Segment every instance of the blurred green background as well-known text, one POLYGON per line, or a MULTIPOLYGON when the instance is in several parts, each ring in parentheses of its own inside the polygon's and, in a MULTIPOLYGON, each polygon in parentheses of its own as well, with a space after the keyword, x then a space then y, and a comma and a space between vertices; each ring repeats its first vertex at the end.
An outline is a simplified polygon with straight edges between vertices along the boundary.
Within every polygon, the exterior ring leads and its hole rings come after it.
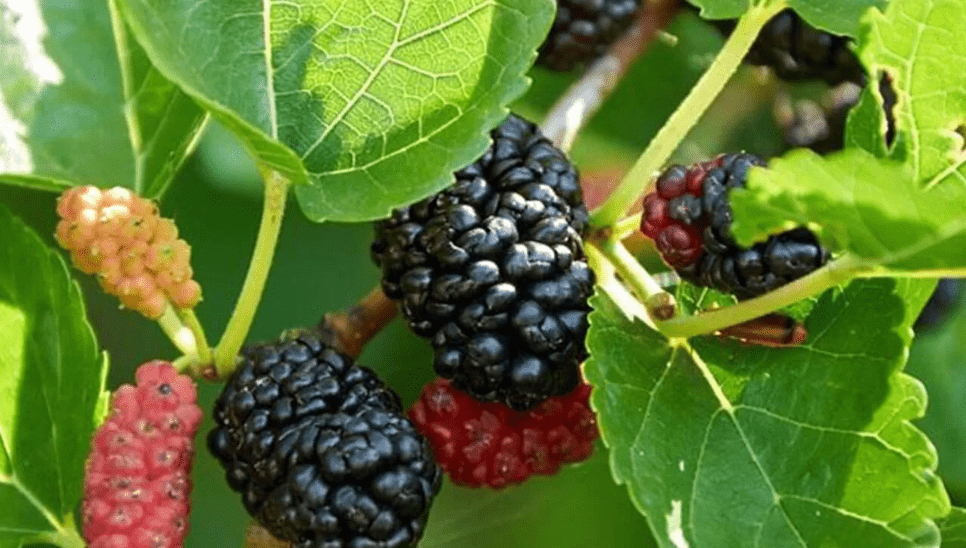
MULTIPOLYGON (((623 487, 614 486, 607 464, 608 452, 600 445, 591 461, 564 469, 560 474, 499 491, 465 489, 446 484, 434 507, 422 546, 533 548, 599 546, 654 547, 645 519, 633 508, 623 487)), ((204 287, 204 300, 196 311, 214 345, 226 323, 245 274, 260 215, 260 181, 249 157, 223 128, 212 124, 161 205, 163 215, 175 218, 183 238, 192 245, 196 278, 204 287)), ((633 161, 697 79, 722 43, 719 35, 690 14, 682 15, 668 31, 678 40, 655 41, 574 146, 573 158, 591 188, 619 176, 633 161)), ((294 202, 290 202, 274 265, 248 341, 270 340, 286 329, 316 323, 324 313, 350 307, 376 284, 379 276, 367 252, 372 232, 370 224, 313 224, 304 219, 294 202)), ((782 151, 781 136, 773 121, 772 102, 778 92, 799 96, 817 93, 815 86, 783 87, 749 69, 739 73, 675 156, 678 162, 703 160, 721 151, 747 150, 768 157, 782 151)), ((89 314, 102 346, 111 354, 110 388, 132 380, 134 367, 152 358, 176 358, 176 352, 155 324, 118 307, 116 300, 103 294, 91 277, 77 275, 89 304, 89 314)), ((187 547, 240 547, 248 519, 237 496, 225 486, 222 470, 201 445, 195 461, 192 524, 187 547)), ((360 361, 378 371, 410 404, 432 375, 429 343, 414 337, 398 318, 368 346, 360 361)), ((0 186, 0 200, 34 227, 53 246, 54 195, 0 186)), ((532 91, 513 109, 538 121, 574 77, 535 70, 532 91)), ((945 360, 921 358, 913 367, 940 385, 953 377, 966 380, 958 354, 945 360)), ((209 409, 220 387, 206 383, 200 387, 201 404, 209 409)), ((965 462, 955 436, 941 448, 959 462, 965 462)), ((946 438, 944 417, 928 421, 929 434, 946 438)), ((954 410, 966 389, 966 382, 945 396, 954 410)), ((966 471, 946 465, 960 488, 966 471)), ((660 265, 645 245, 640 248, 648 265, 660 265)), ((966 436, 960 418, 955 435, 966 436)), ((211 428, 208 418, 202 432, 211 428)))

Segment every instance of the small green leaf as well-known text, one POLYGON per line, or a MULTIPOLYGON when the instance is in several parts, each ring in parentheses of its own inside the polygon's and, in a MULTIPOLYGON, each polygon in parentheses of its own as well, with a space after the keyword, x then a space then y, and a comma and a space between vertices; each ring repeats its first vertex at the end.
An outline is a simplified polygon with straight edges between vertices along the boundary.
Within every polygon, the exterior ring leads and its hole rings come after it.
POLYGON ((204 118, 203 111, 153 69, 136 43, 127 39, 127 30, 113 17, 107 1, 65 0, 46 2, 28 0, 16 3, 0 16, 0 151, 0 182, 58 192, 71 185, 125 186, 154 198, 167 186, 185 158, 204 118))
MULTIPOLYGON (((859 19, 869 7, 875 6, 883 8, 889 0, 837 0, 833 2, 826 0, 788 0, 784 3, 797 12, 812 25, 835 34, 853 36, 857 35, 859 19)), ((689 0, 690 3, 702 8, 701 16, 710 19, 726 19, 739 17, 752 5, 765 5, 776 4, 777 0, 689 0)))
POLYGON ((733 191, 734 234, 741 242, 750 242, 788 226, 789 221, 798 224, 817 223, 821 228, 821 242, 835 250, 847 250, 873 264, 883 265, 898 271, 966 268, 966 187, 959 185, 938 185, 926 193, 909 184, 913 176, 909 167, 878 159, 862 149, 851 149, 823 158, 804 148, 772 161, 767 169, 752 169, 747 190, 733 191))
POLYGON ((135 33, 158 68, 207 108, 242 139, 264 166, 278 171, 298 184, 296 193, 305 214, 313 220, 357 221, 385 217, 393 207, 409 203, 451 184, 452 172, 476 159, 488 145, 487 131, 506 117, 506 105, 525 91, 528 82, 524 75, 551 23, 554 4, 549 0, 384 0, 377 2, 362 0, 212 0, 200 3, 193 0, 119 0, 135 33))
POLYGON ((940 325, 918 336, 911 350, 908 369, 909 373, 922 381, 929 393, 929 407, 920 425, 933 442, 939 455, 939 472, 951 493, 961 496, 966 495, 966 416, 963 412, 963 403, 966 399, 966 344, 966 308, 961 304, 953 315, 940 325))
POLYGON ((859 23, 864 13, 872 7, 882 9, 888 4, 889 0, 836 0, 831 2, 827 0, 789 0, 788 5, 801 15, 808 23, 823 30, 839 35, 856 36, 859 31, 859 23))
POLYGON ((78 285, 69 278, 67 267, 60 255, 45 246, 36 234, 0 206, 0 234, 4 235, 0 255, 0 318, 0 487, 0 547, 16 547, 36 540, 67 546, 83 546, 72 517, 81 497, 85 461, 95 423, 104 409, 107 359, 99 350, 91 327, 87 321, 82 297, 78 285))
POLYGON ((963 131, 966 120, 966 54, 957 37, 966 35, 966 0, 891 0, 884 14, 871 10, 862 25, 860 57, 870 73, 877 76, 884 71, 890 75, 898 97, 895 113, 898 133, 891 157, 912 166, 912 183, 917 185, 936 184, 946 179, 958 181, 957 187, 966 181, 966 154, 963 131))
POLYGON ((584 369, 595 388, 592 397, 603 439, 611 449, 611 465, 616 481, 626 484, 632 498, 648 520, 661 546, 703 548, 746 546, 847 546, 851 548, 913 547, 938 544, 938 531, 933 520, 949 513, 949 503, 941 482, 934 473, 937 458, 930 442, 908 422, 922 416, 926 396, 919 382, 901 372, 911 337, 911 323, 928 294, 928 281, 862 280, 823 294, 805 324, 810 336, 804 345, 790 348, 762 348, 705 336, 672 343, 639 321, 628 320, 606 296, 594 296, 587 343, 591 356, 584 369))
POLYGON ((938 521, 942 538, 941 548, 966 548, 966 509, 956 507, 952 509, 951 513, 946 517, 938 521))

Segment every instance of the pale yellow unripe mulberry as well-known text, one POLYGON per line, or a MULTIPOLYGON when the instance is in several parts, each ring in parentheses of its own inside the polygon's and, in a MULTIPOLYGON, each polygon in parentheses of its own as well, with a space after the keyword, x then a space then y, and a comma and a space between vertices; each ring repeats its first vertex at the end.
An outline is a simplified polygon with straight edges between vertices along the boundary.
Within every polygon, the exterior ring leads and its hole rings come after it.
POLYGON ((61 219, 56 228, 56 238, 59 244, 70 252, 73 264, 80 270, 97 276, 99 284, 105 291, 118 297, 124 306, 135 310, 152 319, 158 318, 169 304, 182 309, 194 307, 201 299, 201 287, 192 278, 193 273, 190 264, 190 245, 177 238, 178 232, 172 220, 161 218, 156 205, 121 186, 104 190, 91 186, 70 188, 62 194, 58 202, 57 211, 61 219))

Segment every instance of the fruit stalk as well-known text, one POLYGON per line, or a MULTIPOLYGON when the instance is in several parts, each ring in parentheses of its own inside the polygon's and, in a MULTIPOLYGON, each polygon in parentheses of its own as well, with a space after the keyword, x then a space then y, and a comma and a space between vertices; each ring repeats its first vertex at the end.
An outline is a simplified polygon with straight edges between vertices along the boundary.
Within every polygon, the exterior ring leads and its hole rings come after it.
POLYGON ((611 226, 624 216, 641 195, 654 174, 658 172, 724 87, 742 61, 764 24, 785 7, 784 2, 777 2, 764 6, 752 6, 739 21, 733 33, 726 42, 712 64, 664 125, 607 201, 592 213, 590 219, 591 226, 599 228, 611 226))
POLYGON ((235 358, 248 334, 268 277, 282 223, 290 181, 276 171, 262 167, 262 171, 265 182, 265 191, 262 218, 248 272, 234 310, 215 352, 215 368, 218 376, 223 378, 229 374, 234 367, 235 358))
POLYGON ((728 307, 691 316, 674 318, 666 321, 657 321, 658 329, 669 338, 687 338, 703 334, 707 334, 763 316, 845 282, 867 270, 868 266, 857 258, 845 255, 805 276, 758 297, 750 299, 728 307))

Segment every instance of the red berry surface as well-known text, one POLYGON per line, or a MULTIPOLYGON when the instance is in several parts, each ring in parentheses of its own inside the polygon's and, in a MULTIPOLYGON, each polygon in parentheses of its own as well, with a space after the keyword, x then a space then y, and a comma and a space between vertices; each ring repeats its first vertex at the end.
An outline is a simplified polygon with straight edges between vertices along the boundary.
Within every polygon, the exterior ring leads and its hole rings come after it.
POLYGON ((454 483, 475 487, 486 486, 497 489, 522 482, 534 474, 554 475, 563 464, 583 461, 591 455, 598 435, 595 416, 588 403, 591 387, 583 383, 567 395, 550 398, 538 407, 528 411, 516 411, 499 402, 482 403, 457 390, 446 379, 437 379, 424 387, 420 397, 409 411, 410 419, 431 443, 436 461, 454 483))
POLYGON ((94 434, 85 473, 83 512, 83 535, 90 548, 174 548, 182 546, 188 527, 189 497, 191 486, 189 477, 193 453, 193 439, 204 413, 196 402, 196 388, 191 378, 179 374, 169 362, 153 361, 141 365, 136 371, 136 386, 123 385, 113 393, 111 414, 94 434))

